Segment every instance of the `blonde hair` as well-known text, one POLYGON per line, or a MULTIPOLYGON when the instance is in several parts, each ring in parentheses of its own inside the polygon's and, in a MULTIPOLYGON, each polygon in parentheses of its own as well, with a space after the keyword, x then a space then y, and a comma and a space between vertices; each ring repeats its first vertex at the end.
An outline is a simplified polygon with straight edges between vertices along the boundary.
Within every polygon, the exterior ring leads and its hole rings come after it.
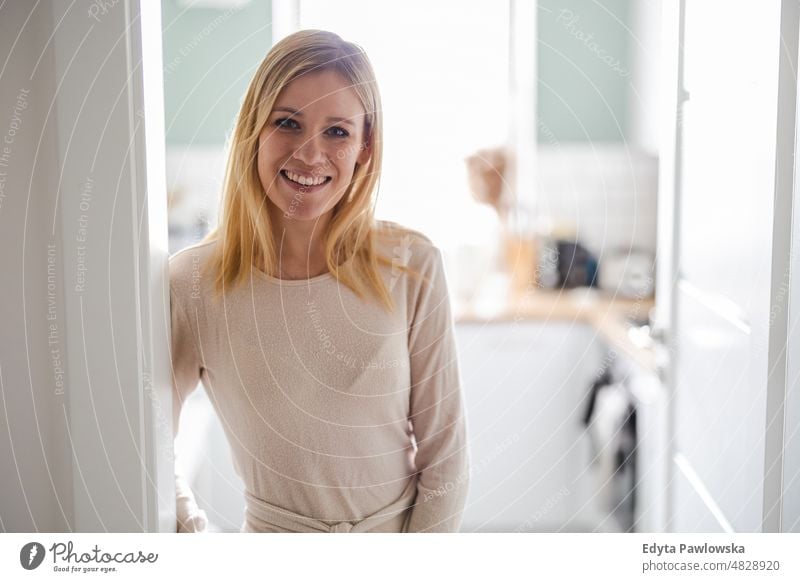
POLYGON ((249 278, 251 268, 261 266, 271 277, 276 275, 278 259, 267 209, 267 199, 258 175, 257 158, 259 134, 267 120, 281 90, 303 73, 334 70, 348 82, 359 98, 366 112, 364 139, 371 147, 371 157, 365 165, 357 164, 349 187, 333 209, 332 217, 324 233, 326 263, 330 273, 362 299, 369 295, 375 298, 389 310, 393 309, 391 297, 379 273, 379 265, 390 265, 391 261, 375 251, 377 233, 374 217, 374 197, 381 172, 383 127, 380 97, 373 69, 363 49, 331 32, 319 30, 302 30, 284 38, 269 51, 251 80, 235 124, 225 175, 220 223, 202 241, 219 240, 206 268, 213 272, 216 292, 223 295, 226 286, 234 287, 249 278))

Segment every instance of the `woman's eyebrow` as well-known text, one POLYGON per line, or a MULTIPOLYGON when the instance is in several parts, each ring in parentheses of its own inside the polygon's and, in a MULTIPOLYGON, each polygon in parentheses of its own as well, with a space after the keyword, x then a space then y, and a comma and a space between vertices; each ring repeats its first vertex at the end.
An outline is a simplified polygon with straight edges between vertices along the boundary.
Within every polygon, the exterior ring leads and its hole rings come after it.
MULTIPOLYGON (((281 106, 273 108, 273 112, 277 112, 277 111, 290 113, 298 117, 302 117, 303 113, 299 111, 290 107, 281 106)), ((349 119, 342 117, 328 117, 325 121, 331 122, 335 122, 348 124, 355 127, 355 123, 349 119)))

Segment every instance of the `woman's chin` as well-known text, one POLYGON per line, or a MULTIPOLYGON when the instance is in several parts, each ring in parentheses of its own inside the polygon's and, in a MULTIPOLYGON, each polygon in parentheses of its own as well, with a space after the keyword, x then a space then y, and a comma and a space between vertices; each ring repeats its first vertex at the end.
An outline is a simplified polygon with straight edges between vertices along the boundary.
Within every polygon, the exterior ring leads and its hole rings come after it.
POLYGON ((300 222, 308 222, 315 221, 324 216, 328 212, 323 208, 304 208, 298 209, 286 208, 283 213, 283 218, 286 220, 300 222))
POLYGON ((300 222, 315 221, 333 211, 336 201, 328 200, 326 201, 315 201, 311 204, 305 203, 298 203, 295 201, 286 202, 282 205, 281 216, 286 220, 291 220, 300 222))
POLYGON ((278 203, 273 195, 267 196, 271 216, 275 217, 279 216, 285 221, 291 221, 304 222, 315 221, 330 213, 338 200, 310 200, 300 201, 296 196, 289 199, 281 196, 278 203))

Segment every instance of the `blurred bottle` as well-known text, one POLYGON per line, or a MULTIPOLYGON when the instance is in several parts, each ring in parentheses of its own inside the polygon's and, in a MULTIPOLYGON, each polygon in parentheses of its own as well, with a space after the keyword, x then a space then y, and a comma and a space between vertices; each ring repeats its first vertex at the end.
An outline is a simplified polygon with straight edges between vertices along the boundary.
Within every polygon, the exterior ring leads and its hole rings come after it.
POLYGON ((538 286, 544 289, 552 289, 557 287, 559 282, 558 259, 558 249, 555 240, 548 234, 539 236, 539 259, 537 264, 538 286))
POLYGON ((517 205, 510 210, 504 223, 502 247, 503 251, 504 269, 509 276, 509 291, 512 298, 516 298, 537 287, 537 266, 538 258, 537 240, 531 212, 525 206, 517 205))
POLYGON ((537 220, 536 232, 538 251, 539 249, 536 267, 536 275, 538 288, 549 289, 557 288, 559 281, 559 275, 558 262, 559 256, 557 243, 554 234, 554 229, 552 220, 547 214, 541 213, 537 220))

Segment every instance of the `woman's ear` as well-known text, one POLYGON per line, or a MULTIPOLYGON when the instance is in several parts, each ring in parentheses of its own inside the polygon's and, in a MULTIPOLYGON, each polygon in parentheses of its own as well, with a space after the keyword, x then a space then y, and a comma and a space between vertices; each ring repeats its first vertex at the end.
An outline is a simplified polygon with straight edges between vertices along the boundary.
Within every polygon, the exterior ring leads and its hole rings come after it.
POLYGON ((366 165, 369 161, 371 159, 372 151, 371 139, 367 138, 362 145, 361 150, 358 155, 357 160, 358 164, 362 166, 366 165))

